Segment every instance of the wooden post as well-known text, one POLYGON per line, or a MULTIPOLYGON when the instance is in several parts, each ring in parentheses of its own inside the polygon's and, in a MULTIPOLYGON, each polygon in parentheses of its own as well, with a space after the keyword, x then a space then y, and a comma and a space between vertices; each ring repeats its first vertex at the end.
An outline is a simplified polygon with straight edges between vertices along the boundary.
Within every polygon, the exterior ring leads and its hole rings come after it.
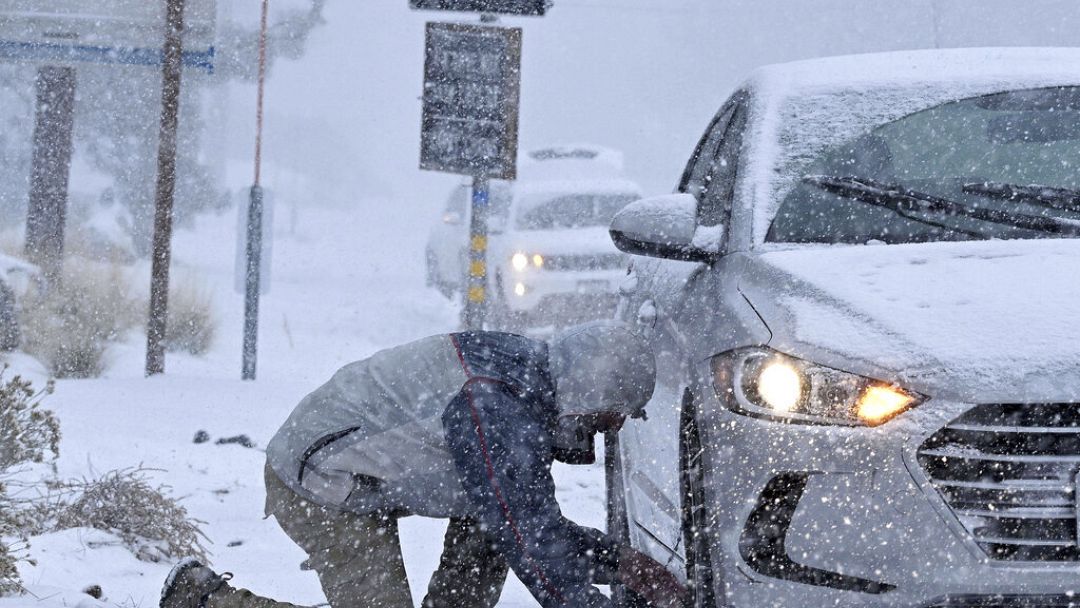
POLYGON ((37 104, 33 142, 33 159, 25 242, 25 252, 29 260, 40 266, 50 286, 60 281, 63 262, 63 250, 71 159, 75 93, 75 69, 68 67, 45 66, 38 69, 36 83, 37 104))
POLYGON ((159 135, 158 169, 155 199, 154 229, 152 251, 152 269, 146 367, 146 376, 164 373, 164 337, 166 328, 174 194, 176 179, 176 153, 182 67, 182 41, 184 0, 167 0, 167 21, 163 57, 162 108, 159 135))

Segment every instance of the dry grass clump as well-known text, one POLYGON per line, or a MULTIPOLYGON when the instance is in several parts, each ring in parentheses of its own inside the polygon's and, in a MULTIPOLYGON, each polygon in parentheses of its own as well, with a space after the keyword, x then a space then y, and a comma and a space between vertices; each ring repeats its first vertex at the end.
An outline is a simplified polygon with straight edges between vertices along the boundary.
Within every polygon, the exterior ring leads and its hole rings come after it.
POLYGON ((164 340, 165 349, 174 352, 185 352, 195 355, 204 355, 211 348, 217 329, 217 320, 213 307, 210 291, 189 277, 175 282, 170 291, 168 303, 168 318, 164 340))
POLYGON ((202 541, 208 539, 199 527, 203 522, 191 518, 185 509, 167 494, 167 486, 152 486, 147 477, 148 469, 128 468, 109 472, 95 479, 73 480, 52 484, 48 508, 42 511, 44 532, 83 527, 99 529, 116 535, 138 559, 152 562, 194 556, 206 561, 207 553, 202 541))
POLYGON ((105 368, 105 353, 109 344, 119 339, 123 332, 135 325, 135 304, 126 278, 121 267, 107 264, 97 264, 73 258, 65 264, 63 280, 60 284, 47 287, 43 285, 34 286, 23 296, 20 317, 24 350, 43 361, 53 375, 59 378, 86 378, 99 376, 105 368))

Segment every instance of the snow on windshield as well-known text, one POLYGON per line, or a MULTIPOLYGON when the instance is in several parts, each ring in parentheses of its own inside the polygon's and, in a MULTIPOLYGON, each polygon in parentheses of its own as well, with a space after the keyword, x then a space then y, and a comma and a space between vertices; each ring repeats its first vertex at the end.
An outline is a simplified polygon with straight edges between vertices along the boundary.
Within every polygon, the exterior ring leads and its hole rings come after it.
POLYGON ((530 201, 518 216, 515 227, 520 230, 549 230, 603 226, 609 225, 615 214, 625 206, 639 198, 635 193, 577 193, 562 195, 539 202, 530 201))
POLYGON ((846 57, 792 63, 760 69, 749 81, 753 102, 748 130, 745 169, 736 200, 750 207, 741 211, 752 215, 753 243, 762 243, 780 204, 819 156, 829 149, 870 131, 875 127, 942 103, 1001 91, 1080 83, 1080 53, 1073 49, 971 49, 954 51, 895 53, 856 58, 846 57))

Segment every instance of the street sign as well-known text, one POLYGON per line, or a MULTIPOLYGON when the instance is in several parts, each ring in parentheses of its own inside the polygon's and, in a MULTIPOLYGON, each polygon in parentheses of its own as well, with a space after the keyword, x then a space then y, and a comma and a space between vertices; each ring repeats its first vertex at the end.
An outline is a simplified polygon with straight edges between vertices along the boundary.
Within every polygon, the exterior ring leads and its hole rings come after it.
POLYGON ((474 177, 513 180, 516 176, 521 49, 521 29, 449 23, 428 23, 423 104, 420 165, 422 169, 462 174, 474 177))
POLYGON ((551 0, 410 0, 410 5, 413 9, 428 10, 444 10, 455 11, 538 16, 543 16, 548 8, 552 5, 551 0))
MULTIPOLYGON (((0 60, 73 67, 81 63, 104 63, 126 65, 161 66, 163 60, 162 45, 165 29, 165 2, 143 0, 96 0, 92 3, 85 0, 0 0, 0 60)), ((216 0, 186 0, 183 62, 185 66, 212 72, 213 67, 216 14, 216 0)))

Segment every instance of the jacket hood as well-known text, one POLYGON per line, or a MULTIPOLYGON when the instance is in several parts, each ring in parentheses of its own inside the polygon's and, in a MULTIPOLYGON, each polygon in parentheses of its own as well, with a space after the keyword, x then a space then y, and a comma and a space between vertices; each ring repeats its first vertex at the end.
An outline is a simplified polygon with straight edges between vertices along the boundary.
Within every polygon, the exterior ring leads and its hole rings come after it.
POLYGON ((739 287, 772 331, 772 348, 823 364, 906 384, 916 390, 971 400, 1080 401, 1080 240, 1056 240, 975 242, 869 246, 843 246, 770 252, 751 257, 739 287))

